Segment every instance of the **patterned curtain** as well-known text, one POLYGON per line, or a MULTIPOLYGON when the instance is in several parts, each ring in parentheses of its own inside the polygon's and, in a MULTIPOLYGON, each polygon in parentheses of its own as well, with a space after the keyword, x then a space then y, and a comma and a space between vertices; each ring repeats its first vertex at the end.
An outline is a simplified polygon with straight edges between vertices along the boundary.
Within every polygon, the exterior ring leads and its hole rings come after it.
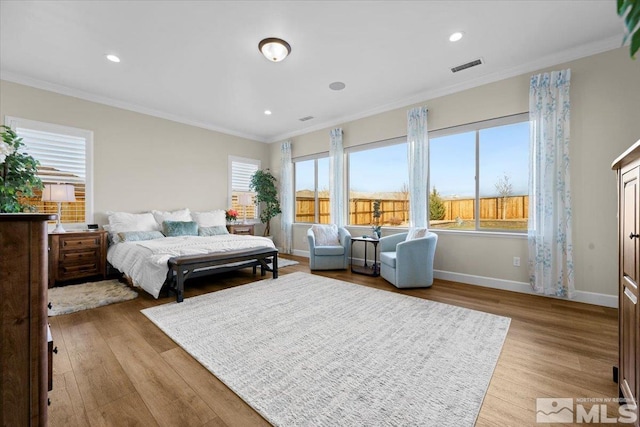
POLYGON ((574 294, 574 278, 569 160, 570 120, 570 69, 532 76, 530 84, 529 104, 530 118, 530 160, 528 236, 530 284, 535 292, 550 295, 573 298, 574 294))
POLYGON ((293 169, 291 147, 291 141, 289 140, 281 144, 281 160, 280 197, 281 209, 282 249, 283 253, 291 254, 292 249, 292 231, 294 204, 293 200, 294 196, 293 183, 293 169))
POLYGON ((329 154, 330 158, 330 222, 340 227, 344 226, 344 154, 341 128, 337 128, 330 131, 330 150, 329 154))
POLYGON ((408 146, 409 182, 409 195, 410 205, 409 218, 411 227, 427 227, 427 200, 429 189, 427 188, 428 176, 428 142, 427 119, 427 108, 423 106, 408 110, 407 116, 408 120, 408 130, 407 134, 408 146))

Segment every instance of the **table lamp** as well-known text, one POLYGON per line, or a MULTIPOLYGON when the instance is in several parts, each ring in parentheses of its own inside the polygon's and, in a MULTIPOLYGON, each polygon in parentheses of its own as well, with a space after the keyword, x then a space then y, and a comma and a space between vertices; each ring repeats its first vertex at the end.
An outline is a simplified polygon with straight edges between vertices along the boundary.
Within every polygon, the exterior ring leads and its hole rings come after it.
POLYGON ((253 204, 252 195, 249 193, 243 193, 238 195, 238 204, 242 206, 243 206, 243 224, 247 223, 246 219, 246 215, 247 207, 253 204))
POLYGON ((74 186, 66 184, 46 184, 42 193, 42 201, 49 202, 57 202, 58 206, 57 223, 56 228, 52 231, 55 233, 66 233, 65 229, 61 226, 61 202, 75 202, 74 186))

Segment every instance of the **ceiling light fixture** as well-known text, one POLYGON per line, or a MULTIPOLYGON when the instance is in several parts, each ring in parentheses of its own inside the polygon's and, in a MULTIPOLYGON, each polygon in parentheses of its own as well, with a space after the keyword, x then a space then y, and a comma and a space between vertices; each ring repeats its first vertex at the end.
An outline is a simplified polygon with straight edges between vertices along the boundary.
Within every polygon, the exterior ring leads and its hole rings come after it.
POLYGON ((450 35, 449 40, 452 42, 456 42, 463 38, 463 33, 461 32, 454 32, 454 33, 450 35))
POLYGON ((265 110, 264 113, 266 115, 270 115, 273 113, 269 110, 265 110))
POLYGON ((107 56, 106 54, 106 58, 110 61, 115 63, 119 63, 120 62, 120 58, 117 56, 112 54, 108 54, 107 56))
POLYGON ((273 62, 279 62, 283 60, 290 54, 291 50, 291 46, 285 41, 281 39, 277 38, 267 38, 260 41, 259 46, 258 46, 261 53, 269 60, 273 62))
POLYGON ((338 82, 332 82, 329 86, 329 88, 335 91, 339 91, 344 89, 346 87, 345 83, 337 81, 338 82))

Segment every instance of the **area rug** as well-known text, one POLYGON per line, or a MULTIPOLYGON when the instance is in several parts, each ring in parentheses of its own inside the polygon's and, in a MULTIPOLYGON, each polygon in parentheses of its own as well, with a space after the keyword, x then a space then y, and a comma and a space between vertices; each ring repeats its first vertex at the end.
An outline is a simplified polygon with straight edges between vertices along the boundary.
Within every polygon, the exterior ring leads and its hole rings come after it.
POLYGON ((133 299, 138 296, 137 292, 116 280, 108 280, 104 281, 92 282, 76 285, 71 285, 52 288, 48 290, 48 298, 52 306, 48 313, 49 316, 53 316, 71 313, 133 299))
POLYGON ((299 264, 299 262, 294 260, 290 260, 285 258, 278 257, 278 268, 281 268, 293 265, 295 265, 299 264))
POLYGON ((145 315, 271 423, 277 426, 472 426, 475 422, 509 327, 510 319, 490 314, 361 286, 310 274, 295 272, 276 279, 269 279, 142 310, 145 315))

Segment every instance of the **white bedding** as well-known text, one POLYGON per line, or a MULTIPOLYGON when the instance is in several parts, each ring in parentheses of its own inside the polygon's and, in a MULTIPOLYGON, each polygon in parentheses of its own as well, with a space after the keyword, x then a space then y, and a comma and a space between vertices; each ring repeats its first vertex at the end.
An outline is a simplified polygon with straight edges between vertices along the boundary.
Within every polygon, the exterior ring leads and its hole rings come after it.
POLYGON ((131 278, 134 285, 142 288, 157 299, 167 275, 168 269, 167 261, 174 256, 194 255, 225 252, 262 247, 276 248, 273 242, 268 238, 253 236, 226 234, 206 237, 193 236, 167 237, 153 240, 125 242, 117 243, 110 247, 107 253, 107 260, 117 269, 131 278))

